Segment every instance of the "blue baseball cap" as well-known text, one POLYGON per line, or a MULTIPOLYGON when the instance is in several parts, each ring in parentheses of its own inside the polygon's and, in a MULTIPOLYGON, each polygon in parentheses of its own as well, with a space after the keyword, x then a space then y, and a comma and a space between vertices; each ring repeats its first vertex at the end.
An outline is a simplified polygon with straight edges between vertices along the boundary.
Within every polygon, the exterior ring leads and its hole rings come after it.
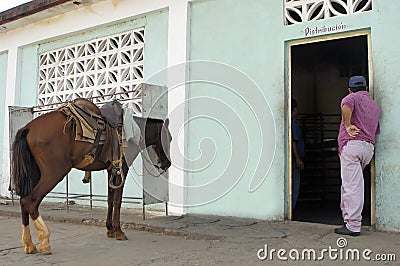
POLYGON ((366 79, 362 76, 352 76, 349 80, 349 86, 350 88, 355 87, 365 87, 366 85, 366 79))

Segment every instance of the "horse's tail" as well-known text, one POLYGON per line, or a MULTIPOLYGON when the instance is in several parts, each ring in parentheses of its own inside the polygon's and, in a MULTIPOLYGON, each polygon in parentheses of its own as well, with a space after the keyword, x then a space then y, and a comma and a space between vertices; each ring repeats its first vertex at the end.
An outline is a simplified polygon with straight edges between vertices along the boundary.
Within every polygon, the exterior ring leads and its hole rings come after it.
POLYGON ((40 178, 40 171, 38 166, 29 148, 27 141, 27 136, 29 132, 29 128, 23 128, 18 131, 15 138, 12 148, 12 162, 13 164, 12 169, 13 187, 17 195, 21 196, 21 198, 27 195, 31 194, 32 190, 37 184, 40 178))

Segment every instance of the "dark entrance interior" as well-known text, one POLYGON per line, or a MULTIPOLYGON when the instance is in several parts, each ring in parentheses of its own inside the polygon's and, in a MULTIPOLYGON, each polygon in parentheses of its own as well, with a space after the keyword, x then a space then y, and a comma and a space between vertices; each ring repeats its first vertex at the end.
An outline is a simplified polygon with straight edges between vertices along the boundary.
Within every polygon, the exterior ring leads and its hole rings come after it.
MULTIPOLYGON (((353 75, 364 75, 368 81, 368 48, 367 35, 300 45, 291 46, 292 92, 292 98, 297 100, 300 117, 297 119, 305 141, 306 155, 304 160, 305 168, 301 173, 300 191, 298 200, 292 216, 293 220, 331 224, 342 224, 340 205, 340 188, 341 184, 340 165, 337 148, 337 140, 338 130, 341 118, 340 111, 340 101, 347 93, 348 78, 353 75)), ((371 193, 371 183, 370 166, 364 170, 365 190, 365 200, 363 214, 363 225, 370 225, 371 193)))

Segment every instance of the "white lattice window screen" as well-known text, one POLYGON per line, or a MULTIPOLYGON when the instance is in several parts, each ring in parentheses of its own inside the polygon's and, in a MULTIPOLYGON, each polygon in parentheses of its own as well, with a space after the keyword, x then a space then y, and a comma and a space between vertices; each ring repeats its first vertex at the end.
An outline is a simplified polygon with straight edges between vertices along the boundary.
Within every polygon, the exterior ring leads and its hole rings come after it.
POLYGON ((285 19, 287 25, 317 20, 325 19, 330 17, 351 15, 352 14, 364 12, 372 10, 372 0, 285 0, 285 19))
POLYGON ((141 101, 141 88, 140 84, 143 83, 144 51, 144 27, 126 32, 92 40, 43 53, 39 55, 39 79, 38 108, 43 111, 50 109, 54 109, 57 105, 80 97, 87 98, 100 105, 114 98, 119 99, 125 105, 131 106, 137 114, 142 114, 141 101))

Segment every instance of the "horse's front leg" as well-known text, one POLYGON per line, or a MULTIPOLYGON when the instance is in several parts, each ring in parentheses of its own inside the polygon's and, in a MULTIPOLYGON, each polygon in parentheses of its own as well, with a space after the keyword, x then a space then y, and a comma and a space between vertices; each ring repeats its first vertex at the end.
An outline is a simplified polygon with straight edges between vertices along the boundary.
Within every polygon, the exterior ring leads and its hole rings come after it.
MULTIPOLYGON (((120 224, 120 212, 122 200, 123 188, 124 184, 122 184, 122 186, 114 191, 114 204, 113 223, 113 227, 115 231, 115 238, 118 240, 126 240, 128 239, 125 234, 122 230, 120 224)), ((120 183, 122 178, 118 177, 116 178, 118 183, 119 185, 120 183)))
MULTIPOLYGON (((115 236, 115 231, 113 225, 113 214, 114 196, 114 189, 113 189, 108 186, 108 206, 106 223, 107 233, 107 237, 114 238, 115 236)), ((111 175, 111 171, 108 171, 108 180, 110 179, 111 175)))

